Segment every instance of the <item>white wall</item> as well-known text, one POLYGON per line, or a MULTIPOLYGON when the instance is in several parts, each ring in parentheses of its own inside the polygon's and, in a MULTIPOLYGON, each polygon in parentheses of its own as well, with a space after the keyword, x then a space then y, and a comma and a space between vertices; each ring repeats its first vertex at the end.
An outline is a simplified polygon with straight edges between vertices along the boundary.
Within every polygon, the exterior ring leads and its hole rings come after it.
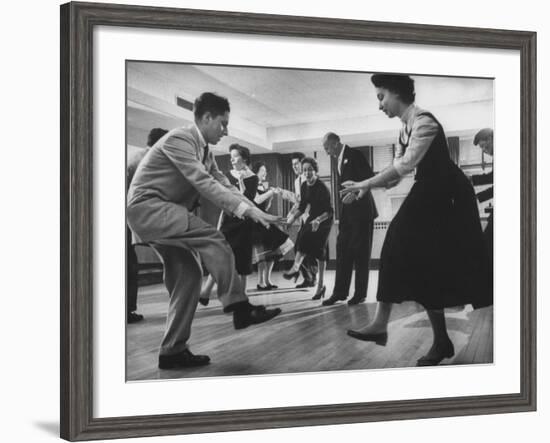
MULTIPOLYGON (((2 298, 0 323, 2 343, 2 363, 0 367, 2 419, 1 440, 9 442, 33 442, 58 441, 58 320, 59 168, 58 163, 59 3, 51 0, 8 2, 3 10, 5 19, 2 28, 2 67, 3 153, 0 178, 3 197, 2 218, 2 298)), ((538 305, 539 411, 535 413, 394 422, 160 438, 144 440, 150 442, 206 442, 263 443, 287 441, 348 442, 430 442, 546 441, 543 432, 548 430, 550 415, 548 380, 550 352, 548 344, 550 307, 548 299, 549 231, 550 200, 544 195, 550 187, 549 173, 539 175, 539 301, 538 305)), ((260 2, 252 0, 170 0, 157 1, 117 0, 118 3, 143 4, 301 15, 312 15, 358 19, 531 30, 538 31, 538 75, 539 165, 549 164, 550 158, 543 133, 544 123, 549 121, 548 84, 550 44, 549 15, 544 2, 532 0, 503 3, 472 0, 444 4, 434 0, 395 0, 390 3, 372 3, 344 0, 336 2, 281 0, 274 2, 260 2)), ((368 390, 368 386, 341 387, 368 390)))

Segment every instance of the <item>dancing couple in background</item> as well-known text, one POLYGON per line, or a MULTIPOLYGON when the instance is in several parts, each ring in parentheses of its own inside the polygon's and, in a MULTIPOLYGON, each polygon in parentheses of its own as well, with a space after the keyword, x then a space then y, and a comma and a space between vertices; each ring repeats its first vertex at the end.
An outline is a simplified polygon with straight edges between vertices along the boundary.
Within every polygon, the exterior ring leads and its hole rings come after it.
MULTIPOLYGON (((263 284, 257 283, 258 290, 274 289, 278 288, 270 282, 270 276, 274 261, 281 258, 293 248, 294 244, 289 238, 287 234, 275 226, 266 227, 249 219, 226 213, 221 211, 218 228, 223 234, 230 246, 235 258, 235 269, 241 281, 242 286, 246 289, 246 277, 253 273, 253 264, 258 264, 259 277, 263 284)), ((232 144, 229 148, 232 169, 226 173, 228 181, 243 195, 265 213, 272 197, 281 192, 276 188, 266 189, 265 179, 266 175, 265 164, 258 162, 250 170, 251 156, 249 149, 238 144, 232 144)), ((209 275, 203 288, 199 300, 201 304, 208 305, 214 282, 213 276, 209 275)))

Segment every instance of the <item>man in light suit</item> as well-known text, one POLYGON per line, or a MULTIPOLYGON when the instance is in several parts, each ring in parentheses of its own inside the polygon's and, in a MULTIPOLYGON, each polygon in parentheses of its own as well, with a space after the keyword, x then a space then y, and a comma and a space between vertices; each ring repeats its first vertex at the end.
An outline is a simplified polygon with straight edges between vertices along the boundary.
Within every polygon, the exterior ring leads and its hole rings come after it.
POLYGON ((279 308, 267 309, 263 306, 254 306, 249 303, 241 279, 236 275, 232 250, 222 234, 216 229, 192 213, 202 195, 220 208, 239 217, 247 217, 266 226, 279 220, 279 218, 263 212, 231 185, 227 179, 219 170, 208 144, 217 144, 223 136, 227 135, 230 109, 228 100, 213 93, 204 93, 194 102, 194 115, 195 123, 192 127, 174 129, 160 139, 148 152, 137 168, 128 193, 127 218, 134 235, 134 242, 149 243, 162 260, 164 269, 164 281, 170 296, 166 326, 159 353, 159 368, 164 369, 205 365, 211 360, 207 355, 193 355, 187 345, 191 330, 191 326, 201 289, 202 273, 201 260, 217 283, 219 298, 226 313, 233 313, 234 328, 239 329, 270 320, 281 312, 279 308))
MULTIPOLYGON (((356 195, 349 197, 350 193, 343 197, 340 215, 336 252, 336 271, 334 288, 331 297, 323 302, 323 306, 330 306, 338 301, 347 299, 353 271, 355 268, 355 289, 353 297, 348 301, 348 305, 355 305, 365 301, 367 293, 369 274, 369 264, 372 246, 374 220, 378 215, 373 198, 369 190, 362 198, 358 199, 356 195)), ((323 146, 326 153, 337 161, 338 173, 338 187, 341 188, 341 183, 348 180, 361 181, 374 176, 373 171, 364 156, 361 152, 341 143, 340 138, 337 134, 330 132, 323 137, 323 146)))

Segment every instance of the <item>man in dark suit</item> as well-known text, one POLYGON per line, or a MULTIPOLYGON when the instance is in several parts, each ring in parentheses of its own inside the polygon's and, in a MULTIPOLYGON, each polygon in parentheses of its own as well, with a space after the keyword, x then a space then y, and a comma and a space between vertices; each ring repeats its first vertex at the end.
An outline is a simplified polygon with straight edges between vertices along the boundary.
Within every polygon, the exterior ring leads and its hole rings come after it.
MULTIPOLYGON (((334 290, 330 298, 323 302, 323 306, 330 306, 338 301, 347 299, 353 270, 355 268, 355 291, 353 297, 348 301, 348 305, 354 305, 365 301, 367 293, 369 274, 369 267, 372 245, 374 220, 378 215, 373 197, 369 191, 359 199, 356 195, 350 198, 346 195, 342 200, 336 250, 336 270, 334 290)), ((323 145, 325 152, 337 161, 338 172, 337 176, 339 189, 342 182, 349 180, 360 181, 370 178, 374 175, 372 169, 361 152, 341 143, 340 138, 337 134, 330 132, 324 136, 323 145)))
MULTIPOLYGON (((474 138, 474 145, 479 146, 485 155, 493 156, 493 130, 489 128, 484 128, 477 133, 474 138)), ((493 212, 491 207, 486 228, 485 226, 484 235, 490 257, 491 269, 493 262, 493 212)), ((476 186, 493 184, 493 171, 489 172, 490 173, 471 176, 472 184, 476 186)), ((479 202, 484 202, 493 199, 493 186, 491 186, 486 189, 476 194, 479 202)))
POLYGON ((239 217, 247 217, 268 227, 270 223, 278 222, 280 218, 263 212, 235 188, 218 168, 208 144, 217 144, 228 132, 230 106, 227 99, 212 93, 203 93, 194 103, 194 123, 191 127, 174 129, 162 137, 147 153, 139 165, 129 188, 127 210, 128 224, 132 230, 134 243, 146 243, 152 246, 162 260, 164 269, 164 281, 170 297, 165 332, 161 343, 159 355, 159 369, 206 365, 211 360, 207 355, 193 355, 186 345, 191 333, 191 325, 199 298, 203 273, 201 261, 218 284, 218 295, 226 313, 233 313, 234 328, 239 329, 270 320, 281 312, 280 308, 272 309, 250 304, 242 281, 235 272, 234 255, 222 233, 192 213, 200 196, 204 197, 223 210, 239 217))

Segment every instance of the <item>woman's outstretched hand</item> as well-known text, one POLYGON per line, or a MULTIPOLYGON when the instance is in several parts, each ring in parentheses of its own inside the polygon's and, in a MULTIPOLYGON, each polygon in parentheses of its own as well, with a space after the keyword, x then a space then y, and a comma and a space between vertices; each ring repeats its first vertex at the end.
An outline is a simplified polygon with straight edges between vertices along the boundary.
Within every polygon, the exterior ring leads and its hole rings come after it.
POLYGON ((342 197, 348 194, 355 194, 358 200, 360 198, 365 194, 368 189, 368 184, 365 183, 365 181, 361 182, 357 182, 349 180, 342 183, 343 189, 339 192, 342 197))
POLYGON ((312 232, 316 232, 319 228, 320 224, 319 220, 315 219, 310 222, 312 227, 312 229, 311 227, 312 232))

